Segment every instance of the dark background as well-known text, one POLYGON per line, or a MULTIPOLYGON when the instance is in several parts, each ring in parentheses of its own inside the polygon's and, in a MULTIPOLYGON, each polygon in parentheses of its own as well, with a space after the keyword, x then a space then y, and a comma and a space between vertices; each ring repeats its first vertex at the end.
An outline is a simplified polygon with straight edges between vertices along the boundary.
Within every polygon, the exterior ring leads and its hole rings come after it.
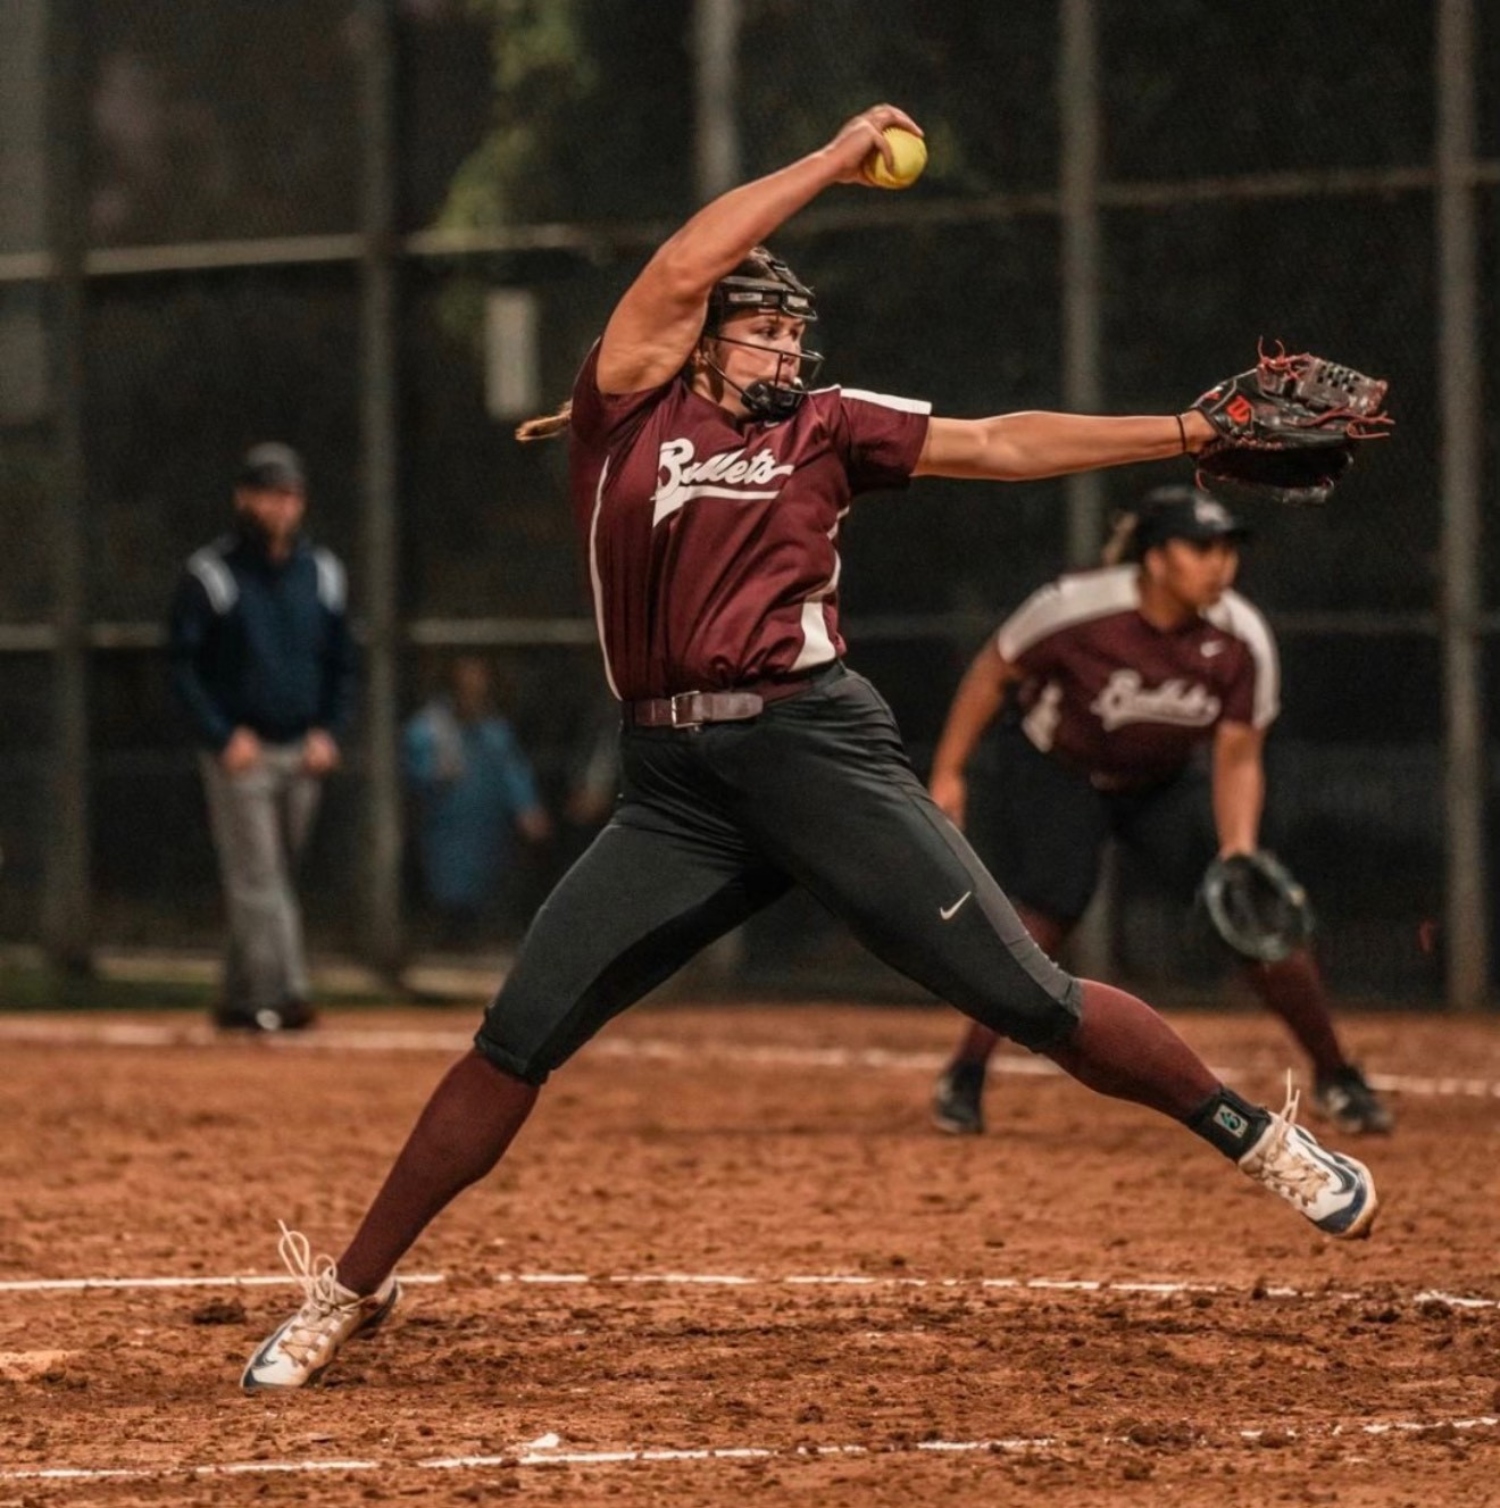
MULTIPOLYGON (((1434 132, 1433 7, 1388 0, 1227 7, 1181 0, 1100 4, 1104 116, 1106 408, 1169 412, 1250 360, 1261 337, 1323 352, 1390 379, 1398 437, 1362 460, 1327 511, 1257 515, 1241 584, 1281 635, 1286 705, 1270 754, 1280 849, 1312 889, 1334 988, 1373 999, 1437 998, 1443 966, 1417 929, 1441 913, 1441 682, 1436 635, 1388 619, 1436 609, 1439 530, 1434 195, 1396 175, 1431 165, 1434 132), (1254 185, 1299 172, 1299 184, 1256 198, 1254 185)), ((404 0, 396 6, 400 229, 565 224, 593 228, 587 250, 404 258, 399 279, 401 615, 415 619, 588 617, 563 486, 563 447, 519 447, 485 408, 477 313, 485 289, 525 286, 541 299, 543 395, 561 399, 588 341, 658 235, 693 210, 694 82, 688 0, 404 0)), ((816 147, 854 110, 889 97, 924 123, 932 152, 928 174, 900 198, 838 189, 784 230, 777 246, 818 293, 826 379, 928 397, 940 412, 968 415, 1061 404, 1056 7, 1045 3, 746 0, 740 50, 743 177, 816 147)), ((358 288, 353 264, 339 262, 90 277, 85 296, 89 613, 95 620, 159 623, 183 559, 227 521, 233 460, 248 442, 275 436, 301 448, 312 472, 311 531, 345 557, 360 612, 358 288)), ((352 0, 81 0, 91 248, 352 234, 359 219, 358 18, 352 0)), ((953 687, 986 630, 1064 564, 1063 487, 926 483, 860 504, 842 536, 849 659, 887 692, 923 770, 953 687)), ((93 831, 98 939, 104 944, 203 945, 216 939, 220 908, 191 750, 167 694, 159 649, 100 651, 93 660, 93 831)), ((0 656, 0 937, 35 937, 45 826, 49 669, 44 655, 0 656)), ((555 808, 575 775, 604 691, 593 646, 495 650, 505 700, 555 808)), ((45 556, 51 429, 47 409, 0 409, 0 623, 41 622, 53 607, 45 556)), ((809 907, 792 902, 750 931, 740 981, 759 990, 888 986, 809 907)), ((309 922, 319 947, 346 951, 357 937, 359 761, 331 785, 307 873, 309 922)), ((1182 975, 1178 921, 1127 878, 1118 944, 1127 973, 1147 981, 1182 975)), ((570 852, 578 835, 527 855, 495 934, 511 940, 570 852)), ((1500 19, 1479 7, 1480 152, 1500 153, 1500 19)), ((1494 174, 1482 191, 1485 367, 1496 368, 1494 174)), ((402 665, 403 716, 436 684, 444 653, 411 648, 402 665)), ((1132 467, 1108 475, 1108 503, 1119 506, 1180 469, 1132 467)), ((34 317, 40 286, 0 282, 0 319, 34 317)), ((1483 459, 1492 493, 1497 436, 1491 419, 1483 459)), ((0 251, 34 250, 14 224, 0 251)), ((1189 952, 1187 977, 1217 967, 1189 952)))

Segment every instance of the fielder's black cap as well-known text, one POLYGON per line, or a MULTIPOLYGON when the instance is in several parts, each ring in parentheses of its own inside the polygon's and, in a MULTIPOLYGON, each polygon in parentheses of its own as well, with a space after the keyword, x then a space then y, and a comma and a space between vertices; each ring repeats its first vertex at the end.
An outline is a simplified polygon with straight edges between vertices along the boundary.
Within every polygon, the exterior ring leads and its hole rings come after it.
POLYGON ((305 471, 301 457, 289 446, 275 442, 266 442, 252 447, 242 459, 237 478, 237 486, 254 489, 296 491, 300 492, 306 489, 305 471))
POLYGON ((1178 485, 1159 487, 1146 494, 1137 508, 1138 518, 1134 543, 1138 554, 1174 539, 1205 543, 1221 539, 1240 540, 1249 537, 1250 529, 1213 496, 1195 487, 1178 485))

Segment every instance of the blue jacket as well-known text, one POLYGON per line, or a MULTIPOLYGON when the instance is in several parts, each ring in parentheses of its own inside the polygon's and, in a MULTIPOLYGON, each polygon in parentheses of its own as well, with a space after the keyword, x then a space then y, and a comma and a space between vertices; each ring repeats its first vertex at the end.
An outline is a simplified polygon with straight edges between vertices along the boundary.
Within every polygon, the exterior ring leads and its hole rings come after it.
POLYGON ((267 742, 292 742, 318 727, 342 741, 352 715, 357 661, 347 619, 344 567, 332 553, 299 540, 286 562, 273 562, 259 541, 236 531, 195 552, 187 561, 172 604, 169 641, 173 689, 192 721, 198 742, 212 750, 222 749, 237 726, 246 726, 267 742))
POLYGON ((405 773, 419 804, 416 836, 429 898, 440 907, 478 909, 489 899, 513 856, 515 819, 540 805, 532 768, 509 722, 496 714, 468 724, 457 718, 448 697, 438 697, 413 716, 402 731, 405 773))

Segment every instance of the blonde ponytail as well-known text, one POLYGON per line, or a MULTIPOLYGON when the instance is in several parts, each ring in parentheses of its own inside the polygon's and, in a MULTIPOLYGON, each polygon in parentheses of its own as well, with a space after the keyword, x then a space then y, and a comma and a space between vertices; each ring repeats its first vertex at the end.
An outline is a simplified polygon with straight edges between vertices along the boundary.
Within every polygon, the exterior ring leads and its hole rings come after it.
POLYGON ((569 428, 572 404, 570 399, 551 414, 537 416, 522 422, 515 431, 515 438, 522 443, 551 439, 565 432, 569 428))

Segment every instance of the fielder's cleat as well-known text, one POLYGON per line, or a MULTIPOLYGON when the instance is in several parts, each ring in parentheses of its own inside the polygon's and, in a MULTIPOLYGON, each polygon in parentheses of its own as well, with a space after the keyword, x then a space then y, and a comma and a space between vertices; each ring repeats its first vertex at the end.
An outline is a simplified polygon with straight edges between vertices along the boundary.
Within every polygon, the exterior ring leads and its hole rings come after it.
POLYGON ((246 1032, 252 1034, 269 1034, 282 1031, 300 1031, 312 1026, 316 1020, 316 1010, 304 1000, 289 999, 274 1007, 264 1007, 256 1010, 220 1008, 213 1012, 213 1024, 221 1030, 246 1032))
POLYGON ((297 1031, 304 1030, 315 1024, 317 1017, 315 1008, 305 1000, 289 996, 277 1009, 281 1031, 297 1031))
POLYGON ((1353 1134, 1389 1134, 1394 1128, 1394 1114, 1371 1087, 1358 1068, 1350 1065, 1329 1077, 1318 1079, 1314 1091, 1314 1104, 1319 1114, 1340 1130, 1353 1134))
POLYGON ((1288 1074, 1288 1100, 1280 1114, 1271 1114, 1269 1126, 1237 1164, 1244 1172, 1289 1202, 1326 1234, 1339 1239, 1364 1238, 1370 1233, 1377 1208, 1377 1197, 1370 1171, 1356 1159, 1323 1148, 1311 1134, 1294 1122, 1300 1094, 1292 1090, 1288 1074))
POLYGON ((308 1239, 282 1225, 278 1251, 290 1272, 303 1288, 304 1300, 298 1312, 276 1329, 253 1354, 241 1377, 241 1388, 248 1393, 272 1389, 292 1389, 315 1384, 346 1342, 360 1335, 369 1335, 388 1317, 402 1293, 393 1274, 373 1294, 360 1296, 338 1283, 335 1262, 325 1255, 312 1260, 308 1239))
POLYGON ((979 1135, 985 1131, 982 1100, 986 1077, 986 1064, 958 1060, 939 1077, 934 1090, 931 1110, 933 1122, 943 1132, 958 1135, 979 1135))
POLYGON ((268 1007, 256 1010, 220 1008, 214 1011, 212 1017, 213 1025, 220 1030, 256 1034, 264 1034, 281 1030, 282 1023, 279 1011, 268 1007))

